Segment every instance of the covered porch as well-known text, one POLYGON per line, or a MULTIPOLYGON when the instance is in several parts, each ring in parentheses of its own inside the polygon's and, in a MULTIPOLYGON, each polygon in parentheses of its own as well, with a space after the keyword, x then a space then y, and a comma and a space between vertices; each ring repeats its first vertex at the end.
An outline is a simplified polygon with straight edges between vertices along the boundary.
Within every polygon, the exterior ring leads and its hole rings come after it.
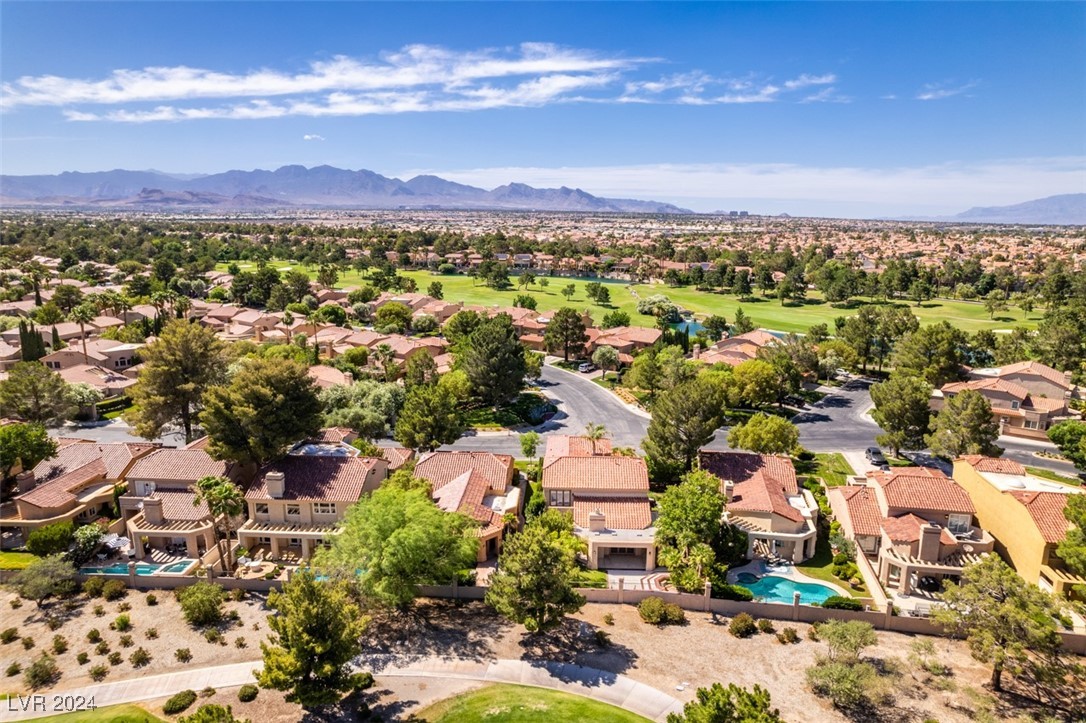
POLYGON ((127 521, 128 535, 134 555, 137 559, 143 559, 157 550, 173 556, 180 555, 180 549, 184 548, 184 557, 202 559, 207 552, 214 549, 216 544, 215 528, 212 520, 194 521, 165 521, 158 523, 148 521, 142 512, 127 521))
POLYGON ((746 559, 754 559, 781 560, 794 563, 800 563, 814 556, 817 542, 817 528, 813 521, 807 520, 804 531, 796 533, 774 531, 760 525, 749 519, 730 515, 726 523, 746 533, 748 537, 746 559))
POLYGON ((942 588, 942 581, 949 578, 959 578, 965 566, 979 561, 983 554, 959 552, 936 562, 924 560, 904 554, 892 548, 884 548, 879 557, 879 580, 883 587, 896 590, 900 595, 908 596, 917 588, 925 592, 936 593, 942 588))
POLYGON ((340 530, 335 524, 319 525, 309 525, 285 523, 260 522, 253 520, 249 520, 237 531, 241 546, 250 551, 249 557, 295 565, 311 558, 318 548, 324 544, 340 530))

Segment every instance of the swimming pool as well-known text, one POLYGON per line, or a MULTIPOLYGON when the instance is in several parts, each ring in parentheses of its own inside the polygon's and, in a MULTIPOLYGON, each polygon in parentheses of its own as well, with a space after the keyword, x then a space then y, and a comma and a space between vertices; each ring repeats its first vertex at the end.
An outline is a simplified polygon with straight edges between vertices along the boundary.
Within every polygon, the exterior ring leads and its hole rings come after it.
POLYGON ((820 604, 830 597, 839 594, 830 587, 817 583, 796 582, 786 578, 773 575, 767 575, 760 577, 747 572, 737 574, 736 583, 752 591, 756 599, 772 602, 792 604, 794 592, 800 592, 800 604, 812 605, 820 604))
MULTIPOLYGON (((136 562, 136 576, 148 576, 160 573, 169 574, 177 574, 186 572, 197 560, 188 558, 167 564, 136 562)), ((113 562, 108 566, 96 567, 81 567, 78 572, 85 575, 96 574, 128 575, 128 562, 113 562)))

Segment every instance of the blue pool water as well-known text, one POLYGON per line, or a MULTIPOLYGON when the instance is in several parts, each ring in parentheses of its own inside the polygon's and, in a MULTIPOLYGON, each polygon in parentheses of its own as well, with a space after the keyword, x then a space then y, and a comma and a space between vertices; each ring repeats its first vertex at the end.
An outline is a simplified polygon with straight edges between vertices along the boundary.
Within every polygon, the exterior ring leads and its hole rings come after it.
POLYGON ((756 599, 774 602, 792 604, 794 593, 799 591, 801 604, 811 605, 819 604, 837 593, 827 586, 816 583, 796 582, 786 578, 772 575, 766 575, 760 578, 753 574, 744 572, 738 574, 736 580, 738 584, 752 591, 756 599))
MULTIPOLYGON (((136 576, 148 576, 158 573, 181 573, 185 571, 196 561, 192 559, 185 559, 166 565, 152 563, 136 562, 136 576)), ((106 566, 98 567, 84 567, 79 570, 80 574, 105 574, 128 575, 128 563, 122 561, 112 563, 106 566)))
POLYGON ((671 328, 677 331, 688 331, 691 337, 695 336, 700 331, 704 329, 704 327, 700 322, 694 321, 685 321, 673 324, 672 323, 671 328))

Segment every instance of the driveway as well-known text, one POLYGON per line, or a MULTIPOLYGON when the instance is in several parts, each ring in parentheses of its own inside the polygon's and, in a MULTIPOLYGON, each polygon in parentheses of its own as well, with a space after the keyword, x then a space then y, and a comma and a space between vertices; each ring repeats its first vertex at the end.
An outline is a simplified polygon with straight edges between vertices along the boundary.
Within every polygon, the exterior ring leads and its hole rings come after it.
POLYGON ((819 391, 828 395, 792 419, 800 431, 800 445, 813 452, 841 452, 860 475, 871 468, 863 453, 866 448, 875 445, 874 437, 882 431, 867 412, 874 406, 869 393, 870 382, 866 380, 852 380, 842 387, 820 387, 819 391))
POLYGON ((104 443, 127 442, 158 442, 168 447, 178 447, 184 444, 184 433, 177 432, 169 433, 155 440, 147 440, 136 435, 134 429, 120 419, 115 419, 86 424, 74 424, 70 423, 57 428, 50 429, 49 434, 54 437, 64 437, 84 439, 104 443))

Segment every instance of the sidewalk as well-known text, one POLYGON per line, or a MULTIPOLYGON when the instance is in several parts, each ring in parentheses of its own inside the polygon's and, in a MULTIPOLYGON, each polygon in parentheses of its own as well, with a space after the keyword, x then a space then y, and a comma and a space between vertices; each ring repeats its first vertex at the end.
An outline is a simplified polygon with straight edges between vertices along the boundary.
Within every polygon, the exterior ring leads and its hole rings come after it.
MULTIPOLYGON (((359 668, 372 670, 376 678, 433 678, 471 680, 492 683, 503 683, 546 688, 592 698, 620 707, 652 720, 664 721, 669 713, 682 711, 682 702, 670 695, 622 675, 576 665, 545 661, 499 660, 477 662, 457 659, 428 658, 412 663, 400 665, 388 662, 386 656, 360 660, 359 668)), ((93 697, 95 706, 100 707, 163 698, 185 689, 198 691, 206 687, 227 688, 255 682, 253 671, 261 666, 261 660, 197 669, 98 684, 76 689, 48 692, 45 697, 48 706, 54 695, 93 697)), ((19 697, 0 703, 0 721, 21 721, 53 715, 54 711, 21 711, 19 697)))

